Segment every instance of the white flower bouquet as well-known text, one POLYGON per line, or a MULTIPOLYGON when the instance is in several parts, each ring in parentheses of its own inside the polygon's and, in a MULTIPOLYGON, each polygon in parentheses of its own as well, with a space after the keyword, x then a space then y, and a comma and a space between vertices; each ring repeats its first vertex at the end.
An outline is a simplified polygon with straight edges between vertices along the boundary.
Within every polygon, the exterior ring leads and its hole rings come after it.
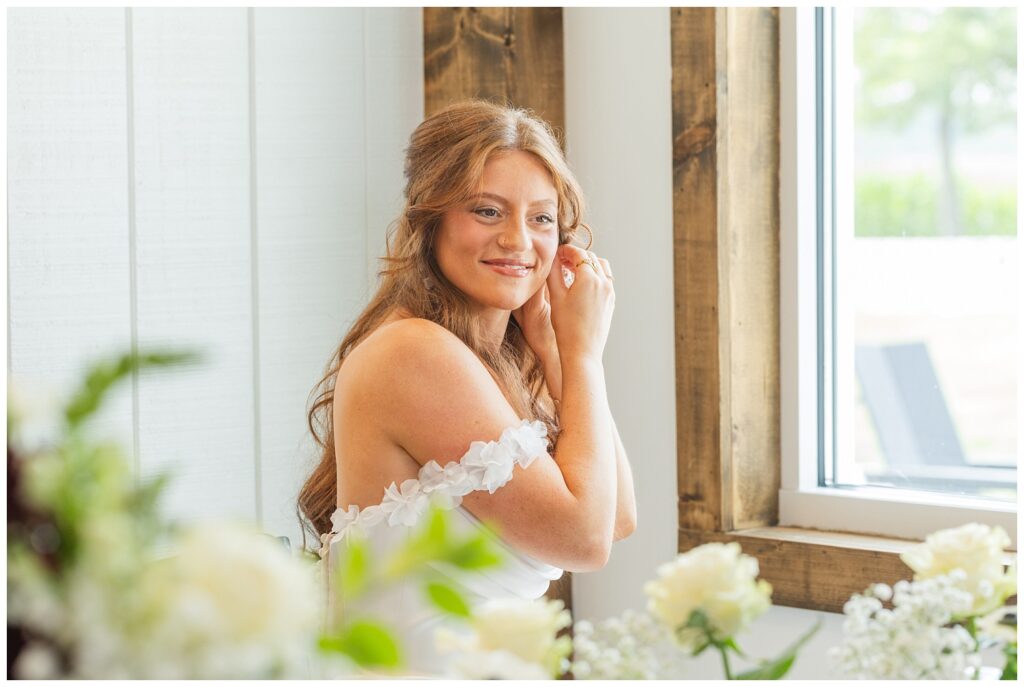
POLYGON ((629 610, 620 617, 607 619, 595 625, 587 621, 578 621, 575 626, 575 658, 571 666, 575 677, 585 679, 678 679, 684 671, 684 660, 714 647, 721 655, 726 679, 779 679, 788 672, 800 648, 818 628, 817 624, 774 660, 760 661, 756 668, 737 674, 733 673, 729 659, 729 653, 744 655, 734 638, 770 607, 771 585, 766 581, 757 579, 759 568, 757 560, 741 553, 738 543, 709 543, 697 547, 658 567, 658 577, 644 585, 649 605, 645 614, 629 610))
POLYGON ((961 527, 935 532, 900 556, 914 572, 914 581, 900 580, 893 588, 879 583, 852 597, 845 606, 844 643, 828 651, 835 672, 841 676, 868 679, 963 679, 966 673, 978 678, 981 668, 980 648, 1002 645, 1006 659, 1002 674, 1003 679, 1016 679, 1016 609, 1002 606, 1016 591, 1016 565, 1004 569, 1002 561, 1003 549, 1011 543, 1003 529, 970 523, 961 527), (891 609, 883 606, 891 600, 891 609))
POLYGON ((558 636, 559 631, 571 625, 571 617, 561 600, 494 599, 473 610, 467 621, 469 633, 462 633, 446 628, 436 630, 436 646, 441 652, 454 654, 448 663, 449 676, 466 679, 549 679, 560 676, 569 665, 567 657, 573 646, 569 636, 558 636))
MULTIPOLYGON (((56 398, 11 387, 8 408, 8 645, 10 673, 18 678, 141 679, 202 679, 344 677, 363 667, 401 669, 400 650, 388 629, 367 618, 324 629, 322 586, 318 583, 314 555, 295 556, 275 539, 239 522, 200 523, 181 529, 159 518, 157 502, 167 480, 161 477, 139 487, 118 445, 92 443, 83 427, 113 384, 144 365, 170 365, 196 359, 188 354, 127 355, 94 367, 75 396, 62 408, 56 398)), ((387 561, 375 561, 355 541, 341 567, 346 595, 357 595, 408 576, 419 576, 432 562, 443 561, 467 571, 500 564, 502 558, 484 533, 459 539, 449 534, 443 509, 430 511, 426 525, 387 561)), ((443 612, 468 616, 468 609, 456 590, 431 580, 423 591, 443 612)))

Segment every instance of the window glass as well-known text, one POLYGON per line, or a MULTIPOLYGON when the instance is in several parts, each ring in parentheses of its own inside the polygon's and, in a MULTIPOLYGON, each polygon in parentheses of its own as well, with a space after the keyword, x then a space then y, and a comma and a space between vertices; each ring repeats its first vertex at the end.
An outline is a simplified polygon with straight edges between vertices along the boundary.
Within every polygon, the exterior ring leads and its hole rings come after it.
POLYGON ((853 397, 846 412, 841 398, 835 425, 840 433, 824 482, 836 485, 873 485, 973 495, 996 500, 1015 500, 1017 432, 1017 318, 1019 293, 1016 206, 1016 10, 1007 8, 859 8, 844 15, 851 25, 832 29, 849 37, 835 42, 833 80, 847 95, 833 100, 836 108, 835 140, 849 143, 849 155, 835 154, 835 184, 850 190, 848 204, 838 201, 837 233, 835 258, 837 266, 837 355, 838 393, 853 397), (843 363, 844 335, 850 362, 843 363))

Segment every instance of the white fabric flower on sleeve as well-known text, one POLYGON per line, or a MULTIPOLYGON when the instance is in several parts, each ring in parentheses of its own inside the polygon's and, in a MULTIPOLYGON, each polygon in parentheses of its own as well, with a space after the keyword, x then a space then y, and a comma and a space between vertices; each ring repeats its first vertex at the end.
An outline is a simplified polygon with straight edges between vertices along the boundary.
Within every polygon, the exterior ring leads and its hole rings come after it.
POLYGON ((547 429, 543 422, 538 420, 531 422, 525 421, 518 427, 505 429, 500 442, 508 447, 513 455, 515 460, 521 467, 526 468, 540 455, 547 452, 547 429))
POLYGON ((351 505, 346 509, 337 508, 331 516, 332 532, 343 535, 349 530, 358 518, 360 508, 356 505, 351 505))
POLYGON ((423 492, 430 495, 443 508, 449 510, 461 504, 462 497, 475 489, 476 485, 467 468, 457 461, 450 461, 442 468, 436 461, 432 460, 421 468, 419 475, 419 479, 423 492))
POLYGON ((452 461, 445 465, 444 469, 445 485, 445 489, 448 494, 453 497, 460 497, 474 491, 475 484, 469 471, 466 466, 457 461, 452 461))
POLYGON ((513 457, 507 448, 500 442, 481 442, 477 441, 471 443, 469 451, 463 457, 461 461, 477 489, 486 489, 492 494, 512 478, 514 463, 513 457))
POLYGON ((436 460, 431 460, 420 468, 418 478, 423 492, 429 494, 440 488, 444 487, 446 482, 446 477, 444 469, 438 464, 436 460))
POLYGON ((384 520, 385 514, 380 504, 364 508, 359 515, 357 522, 360 530, 374 525, 384 520))
POLYGON ((417 523, 429 504, 429 496, 422 490, 420 482, 416 479, 408 479, 403 481, 400 487, 396 487, 395 481, 385 489, 385 495, 379 507, 387 518, 389 526, 400 524, 412 526, 417 523))

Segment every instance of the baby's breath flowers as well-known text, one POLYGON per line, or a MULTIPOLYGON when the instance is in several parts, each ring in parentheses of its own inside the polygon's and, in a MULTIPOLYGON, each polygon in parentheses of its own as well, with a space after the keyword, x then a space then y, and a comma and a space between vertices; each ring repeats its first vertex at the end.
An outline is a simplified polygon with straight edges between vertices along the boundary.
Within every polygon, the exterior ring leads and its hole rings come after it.
POLYGON ((977 670, 981 663, 974 638, 960 625, 947 626, 955 616, 968 612, 974 599, 962 588, 966 575, 961 569, 949 574, 911 582, 905 580, 897 582, 893 589, 881 583, 873 585, 861 594, 856 594, 844 605, 844 643, 831 649, 828 654, 835 672, 844 678, 879 679, 963 679, 967 668, 977 670), (887 610, 882 603, 891 599, 893 608, 887 610))
POLYGON ((574 657, 571 668, 575 679, 601 680, 606 679, 679 679, 684 673, 687 657, 664 625, 648 613, 628 609, 619 616, 606 619, 595 624, 585 620, 577 621, 574 626, 574 657))

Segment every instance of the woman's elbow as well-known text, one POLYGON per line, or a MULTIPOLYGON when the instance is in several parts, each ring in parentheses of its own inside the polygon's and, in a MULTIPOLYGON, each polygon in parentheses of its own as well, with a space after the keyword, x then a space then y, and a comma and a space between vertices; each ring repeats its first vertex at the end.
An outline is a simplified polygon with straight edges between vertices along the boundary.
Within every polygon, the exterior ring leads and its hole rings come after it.
POLYGON ((590 547, 589 554, 585 563, 587 569, 582 572, 593 572, 603 569, 607 564, 610 557, 611 547, 611 540, 601 541, 590 547))
POLYGON ((636 530, 636 513, 633 511, 617 520, 613 536, 613 541, 618 541, 631 535, 636 530))
POLYGON ((570 572, 577 573, 594 572, 605 567, 610 557, 611 541, 606 535, 599 538, 577 540, 571 560, 567 560, 559 566, 570 572))

